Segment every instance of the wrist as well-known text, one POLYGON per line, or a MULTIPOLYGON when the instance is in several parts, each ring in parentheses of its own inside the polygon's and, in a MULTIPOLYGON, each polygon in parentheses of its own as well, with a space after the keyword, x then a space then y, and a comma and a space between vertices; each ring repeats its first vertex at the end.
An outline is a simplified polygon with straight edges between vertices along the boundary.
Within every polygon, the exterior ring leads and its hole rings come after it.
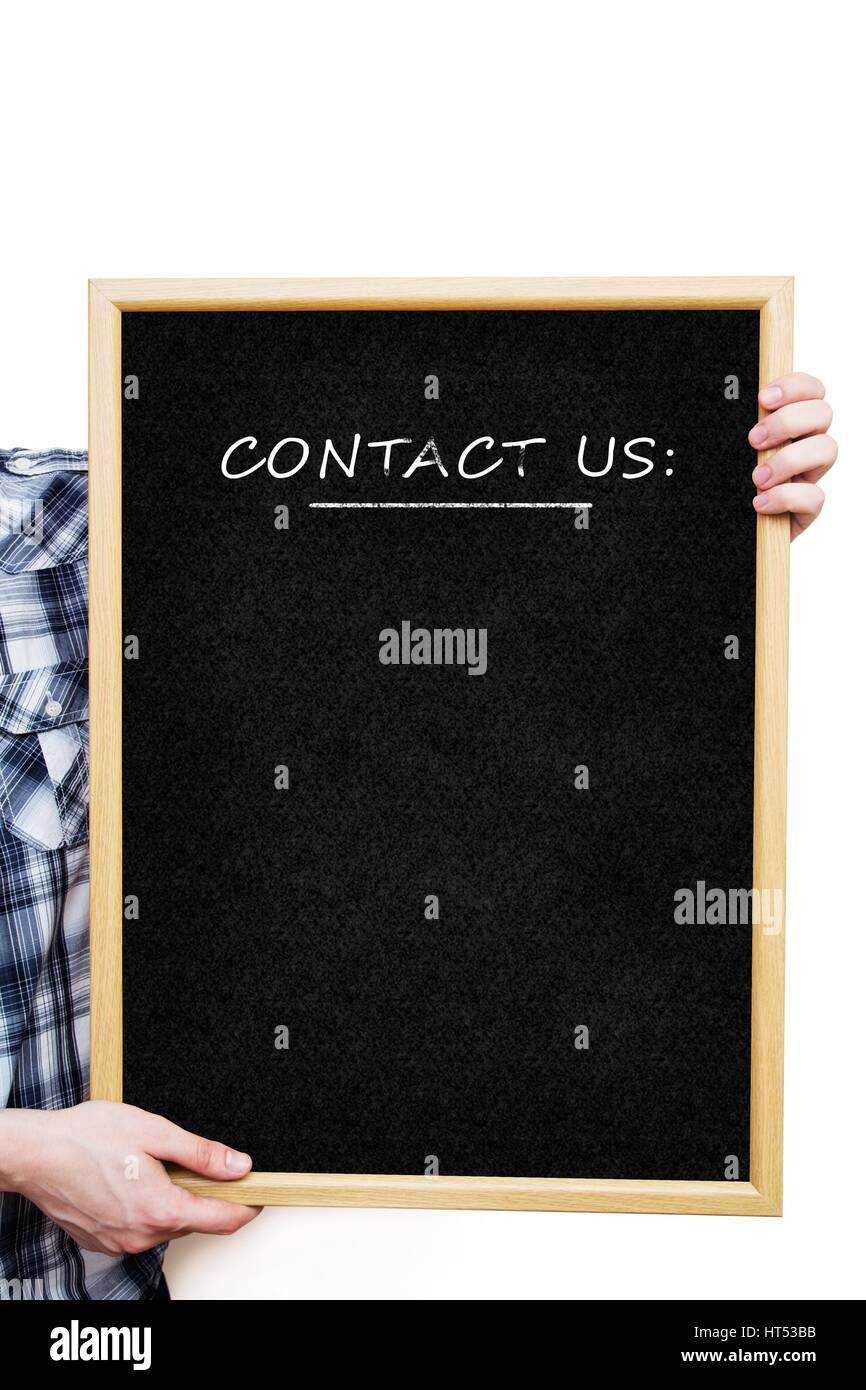
POLYGON ((23 1192, 36 1167, 38 1157, 48 1141, 47 1130, 50 1125, 51 1112, 21 1109, 2 1109, 0 1113, 0 1192, 5 1191, 23 1192))

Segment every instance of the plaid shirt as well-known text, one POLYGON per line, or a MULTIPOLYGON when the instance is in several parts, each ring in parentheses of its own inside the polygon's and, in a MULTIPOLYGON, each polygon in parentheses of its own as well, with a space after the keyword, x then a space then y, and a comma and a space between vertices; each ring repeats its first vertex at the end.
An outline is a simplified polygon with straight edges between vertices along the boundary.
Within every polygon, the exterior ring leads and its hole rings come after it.
MULTIPOLYGON (((87 1099, 89 1058, 88 857, 87 453, 59 450, 37 452, 0 450, 0 1107, 58 1109, 87 1099)), ((0 1297, 116 1300, 150 1298, 160 1275, 163 1247, 136 1256, 112 1257, 88 1253, 30 1202, 15 1193, 0 1193, 0 1297)))

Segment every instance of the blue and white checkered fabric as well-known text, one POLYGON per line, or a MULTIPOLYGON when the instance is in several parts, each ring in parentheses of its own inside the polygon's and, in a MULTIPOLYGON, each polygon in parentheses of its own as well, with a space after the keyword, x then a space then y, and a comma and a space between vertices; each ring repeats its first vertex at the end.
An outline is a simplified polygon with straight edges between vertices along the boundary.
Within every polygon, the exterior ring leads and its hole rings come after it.
MULTIPOLYGON (((0 1107, 58 1109, 87 1099, 89 1055, 88 857, 87 454, 80 451, 0 451, 0 1107)), ((150 1298, 159 1280, 163 1248, 117 1259, 87 1253, 31 1203, 16 1193, 0 1193, 0 1294, 5 1297, 114 1300, 150 1298)))

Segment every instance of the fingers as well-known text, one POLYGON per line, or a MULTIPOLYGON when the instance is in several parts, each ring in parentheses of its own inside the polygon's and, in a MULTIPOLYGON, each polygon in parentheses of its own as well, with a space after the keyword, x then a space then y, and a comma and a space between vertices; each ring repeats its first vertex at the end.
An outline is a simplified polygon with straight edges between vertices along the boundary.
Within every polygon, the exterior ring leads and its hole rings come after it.
POLYGON ((182 1235, 194 1232, 221 1235, 229 1235, 246 1226, 260 1214, 262 1208, 208 1197, 197 1196, 178 1188, 179 1198, 177 1210, 178 1224, 176 1234, 182 1235))
POLYGON ((791 528, 793 539, 809 526, 820 513, 824 503, 825 496, 821 488, 816 485, 803 482, 790 482, 781 484, 757 495, 753 500, 755 508, 761 515, 769 515, 790 512, 792 516, 791 528))
POLYGON ((153 1157, 178 1163, 195 1172, 209 1178, 223 1181, 237 1179, 250 1171, 252 1164, 248 1155, 184 1130, 161 1117, 153 1116, 148 1151, 153 1157))
POLYGON ((819 379, 806 373, 794 373, 776 379, 762 388, 758 396, 760 404, 767 410, 775 410, 784 405, 797 401, 824 399, 825 388, 819 379))
POLYGON ((161 1181, 145 1196, 132 1224, 117 1234, 117 1244, 125 1253, 139 1253, 156 1245, 195 1232, 220 1235, 229 1235, 249 1224, 263 1208, 207 1197, 195 1196, 169 1181, 164 1170, 160 1169, 161 1181))
POLYGON ((810 399, 787 404, 769 414, 752 428, 748 437, 753 449, 762 450, 778 447, 789 440, 826 432, 832 420, 832 408, 823 400, 810 399))
POLYGON ((103 1249, 111 1253, 139 1254, 158 1245, 194 1232, 221 1235, 229 1235, 249 1224, 263 1208, 193 1195, 172 1183, 160 1165, 159 1170, 159 1177, 148 1191, 141 1193, 131 1219, 109 1230, 86 1233, 86 1238, 97 1243, 86 1247, 103 1249))
POLYGON ((753 472, 753 482, 764 491, 792 478, 808 483, 816 483, 826 473, 836 460, 838 452, 836 441, 827 434, 818 434, 801 439, 783 446, 773 457, 760 459, 753 472))
POLYGON ((825 389, 821 381, 807 373, 793 373, 773 380, 760 390, 758 400, 766 415, 750 430, 749 443, 761 454, 751 476, 759 491, 753 502, 755 510, 766 515, 790 512, 792 539, 808 527, 820 513, 824 502, 824 493, 817 483, 836 462, 838 445, 827 433, 833 417, 831 408, 824 399, 825 389), (763 451, 776 450, 770 458, 763 451))

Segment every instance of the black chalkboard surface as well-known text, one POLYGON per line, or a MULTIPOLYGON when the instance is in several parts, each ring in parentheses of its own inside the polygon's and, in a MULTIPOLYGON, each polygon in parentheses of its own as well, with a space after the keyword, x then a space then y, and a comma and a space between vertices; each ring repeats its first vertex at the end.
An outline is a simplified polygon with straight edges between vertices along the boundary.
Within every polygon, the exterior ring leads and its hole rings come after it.
POLYGON ((711 916, 707 896, 753 885, 756 635, 756 528, 748 431, 755 418, 762 334, 759 308, 377 308, 123 312, 120 338, 122 398, 122 1098, 250 1153, 257 1173, 599 1180, 736 1185, 750 1194, 753 925, 711 916))

